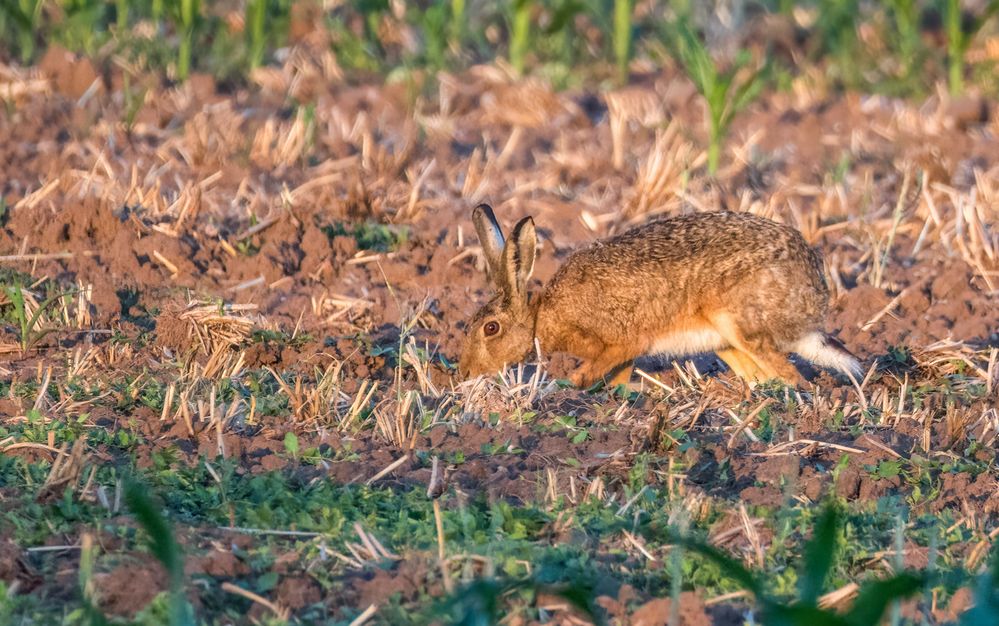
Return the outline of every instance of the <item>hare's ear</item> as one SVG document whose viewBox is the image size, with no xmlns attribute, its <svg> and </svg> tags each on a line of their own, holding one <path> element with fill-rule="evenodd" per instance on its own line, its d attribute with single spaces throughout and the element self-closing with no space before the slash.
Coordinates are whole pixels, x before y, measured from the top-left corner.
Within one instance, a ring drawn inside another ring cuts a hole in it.
<svg viewBox="0 0 999 626">
<path fill-rule="evenodd" d="M 537 237 L 534 223 L 532 217 L 525 217 L 516 224 L 504 249 L 503 262 L 506 280 L 509 287 L 506 295 L 511 302 L 527 304 L 527 284 L 533 272 L 536 254 Z"/>
<path fill-rule="evenodd" d="M 504 279 L 501 268 L 502 264 L 502 253 L 504 245 L 504 236 L 489 204 L 480 204 L 472 211 L 472 218 L 483 252 L 487 266 L 487 274 L 490 279 L 499 284 Z"/>
</svg>

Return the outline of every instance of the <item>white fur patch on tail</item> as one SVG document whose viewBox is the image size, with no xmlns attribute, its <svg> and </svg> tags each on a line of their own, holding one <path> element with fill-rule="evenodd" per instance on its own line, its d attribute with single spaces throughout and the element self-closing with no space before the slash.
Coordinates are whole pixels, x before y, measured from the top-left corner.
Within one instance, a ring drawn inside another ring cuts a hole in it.
<svg viewBox="0 0 999 626">
<path fill-rule="evenodd" d="M 820 332 L 813 332 L 806 335 L 793 346 L 792 351 L 800 355 L 816 365 L 836 370 L 847 375 L 851 374 L 858 379 L 864 374 L 861 366 L 857 359 L 844 348 L 837 346 L 835 342 Z"/>
</svg>

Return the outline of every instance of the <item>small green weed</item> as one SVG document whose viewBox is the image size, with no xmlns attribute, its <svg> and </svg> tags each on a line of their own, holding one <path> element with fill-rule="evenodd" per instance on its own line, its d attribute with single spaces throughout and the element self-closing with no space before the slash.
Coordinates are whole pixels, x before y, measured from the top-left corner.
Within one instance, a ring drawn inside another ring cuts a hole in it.
<svg viewBox="0 0 999 626">
<path fill-rule="evenodd" d="M 16 283 L 12 286 L 5 286 L 4 290 L 13 307 L 13 317 L 19 328 L 19 341 L 22 354 L 34 347 L 40 340 L 56 329 L 52 328 L 44 329 L 40 327 L 42 316 L 46 310 L 60 301 L 64 297 L 75 294 L 75 291 L 62 292 L 51 296 L 38 305 L 36 309 L 29 315 L 27 311 L 27 302 L 25 296 L 26 292 L 22 284 Z"/>
<path fill-rule="evenodd" d="M 370 221 L 354 224 L 337 222 L 322 229 L 330 239 L 339 236 L 352 236 L 356 241 L 359 249 L 385 253 L 396 250 L 409 239 L 409 228 L 402 226 L 388 225 Z"/>
</svg>

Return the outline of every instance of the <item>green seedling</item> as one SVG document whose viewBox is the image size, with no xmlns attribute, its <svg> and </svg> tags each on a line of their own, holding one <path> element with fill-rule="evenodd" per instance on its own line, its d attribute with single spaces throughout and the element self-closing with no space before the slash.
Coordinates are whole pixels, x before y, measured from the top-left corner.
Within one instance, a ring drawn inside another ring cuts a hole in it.
<svg viewBox="0 0 999 626">
<path fill-rule="evenodd" d="M 249 52 L 248 63 L 251 70 L 260 66 L 263 62 L 266 43 L 266 32 L 267 0 L 248 0 L 245 11 L 246 33 Z"/>
<path fill-rule="evenodd" d="M 948 58 L 948 87 L 951 95 L 960 95 L 964 90 L 964 75 L 965 57 L 972 41 L 988 19 L 999 12 L 999 0 L 992 0 L 985 5 L 980 14 L 967 21 L 963 19 L 960 0 L 945 0 L 945 23 L 947 34 Z"/>
<path fill-rule="evenodd" d="M 857 26 L 857 17 L 860 13 L 859 0 L 818 0 L 817 5 L 817 18 L 814 28 L 816 35 L 812 40 L 819 44 L 812 49 L 813 56 L 826 56 L 830 62 L 831 68 L 835 77 L 849 84 L 855 84 L 860 73 L 856 63 L 858 47 Z"/>
<path fill-rule="evenodd" d="M 526 57 L 530 47 L 531 21 L 531 10 L 534 3 L 530 0 L 513 0 L 510 4 L 512 12 L 510 23 L 509 57 L 511 65 L 518 75 L 522 75 L 525 68 Z"/>
<path fill-rule="evenodd" d="M 91 626 L 106 626 L 110 623 L 96 606 L 93 579 L 93 572 L 98 551 L 92 540 L 86 539 L 82 542 L 78 577 L 83 603 L 82 611 L 86 618 L 86 625 Z"/>
<path fill-rule="evenodd" d="M 573 36 L 575 32 L 573 25 L 573 19 L 587 8 L 580 0 L 559 0 L 552 5 L 551 18 L 542 32 L 561 64 L 568 68 L 574 64 L 576 57 L 576 53 L 573 46 Z"/>
<path fill-rule="evenodd" d="M 177 57 L 177 78 L 182 81 L 187 79 L 190 71 L 194 38 L 200 11 L 200 0 L 174 0 L 173 7 L 174 18 L 179 38 L 179 43 Z"/>
<path fill-rule="evenodd" d="M 442 3 L 432 5 L 422 12 L 421 18 L 425 42 L 425 56 L 427 64 L 434 69 L 444 68 L 448 43 L 448 6 Z"/>
<path fill-rule="evenodd" d="M 920 10 L 917 0 L 889 0 L 888 4 L 890 17 L 893 23 L 894 31 L 889 38 L 896 52 L 895 56 L 899 63 L 899 78 L 907 85 L 914 85 L 918 83 L 918 70 L 922 64 L 925 52 L 919 29 Z"/>
<path fill-rule="evenodd" d="M 148 536 L 149 549 L 167 572 L 169 583 L 168 626 L 195 626 L 193 611 L 184 594 L 184 560 L 170 525 L 157 508 L 148 494 L 146 487 L 136 482 L 130 482 L 125 489 L 125 501 L 131 511 Z"/>
<path fill-rule="evenodd" d="M 16 283 L 12 286 L 5 286 L 4 290 L 13 307 L 13 316 L 19 327 L 20 337 L 19 337 L 21 353 L 23 354 L 33 347 L 43 338 L 56 329 L 52 328 L 43 329 L 39 328 L 41 318 L 46 309 L 59 301 L 63 297 L 75 294 L 77 291 L 68 291 L 51 296 L 42 302 L 29 317 L 27 311 L 23 285 Z"/>
<path fill-rule="evenodd" d="M 147 92 L 147 88 L 141 85 L 137 88 L 133 87 L 131 75 L 126 71 L 123 76 L 124 118 L 125 127 L 126 131 L 131 132 L 133 128 L 138 114 L 144 105 Z"/>
<path fill-rule="evenodd" d="M 466 0 L 451 0 L 450 7 L 450 25 L 449 30 L 451 41 L 451 45 L 454 50 L 460 50 L 464 41 L 465 31 L 465 18 Z"/>
<path fill-rule="evenodd" d="M 293 458 L 297 460 L 299 453 L 299 441 L 297 435 L 290 431 L 285 436 L 283 441 L 286 452 Z"/>
<path fill-rule="evenodd" d="M 849 611 L 843 612 L 819 608 L 819 599 L 835 562 L 841 521 L 840 513 L 831 505 L 823 511 L 816 523 L 812 538 L 804 547 L 804 562 L 799 575 L 796 602 L 786 603 L 771 595 L 767 587 L 765 574 L 748 570 L 742 563 L 709 544 L 683 536 L 676 536 L 675 542 L 699 554 L 717 566 L 754 596 L 760 609 L 760 623 L 770 626 L 811 626 L 817 624 L 825 626 L 877 626 L 891 604 L 921 591 L 925 582 L 924 576 L 907 573 L 901 573 L 888 578 L 862 584 L 857 597 Z"/>
<path fill-rule="evenodd" d="M 116 21 L 116 25 L 119 30 L 124 31 L 128 28 L 129 20 L 129 4 L 128 0 L 115 0 Z"/>
<path fill-rule="evenodd" d="M 708 172 L 712 175 L 717 173 L 722 145 L 734 116 L 756 98 L 762 87 L 763 67 L 751 66 L 751 60 L 747 51 L 740 52 L 731 65 L 724 69 L 712 56 L 706 45 L 688 24 L 686 19 L 680 19 L 671 30 L 670 37 L 674 54 L 705 100 L 709 139 L 708 150 Z"/>
<path fill-rule="evenodd" d="M 4 0 L 0 5 L 0 9 L 8 19 L 12 21 L 16 30 L 21 61 L 26 64 L 31 61 L 34 56 L 36 44 L 36 37 L 40 30 L 40 24 L 43 5 L 43 0 Z"/>
<path fill-rule="evenodd" d="M 626 83 L 628 78 L 628 67 L 630 59 L 632 44 L 632 0 L 614 0 L 613 36 L 612 34 L 614 53 L 618 75 L 619 83 Z"/>
</svg>

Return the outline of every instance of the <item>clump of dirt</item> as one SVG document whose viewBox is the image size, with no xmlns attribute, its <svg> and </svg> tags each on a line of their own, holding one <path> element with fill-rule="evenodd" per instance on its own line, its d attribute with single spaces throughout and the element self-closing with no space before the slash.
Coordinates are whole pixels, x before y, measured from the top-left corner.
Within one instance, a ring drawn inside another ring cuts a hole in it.
<svg viewBox="0 0 999 626">
<path fill-rule="evenodd" d="M 165 572 L 159 564 L 144 558 L 138 563 L 125 562 L 109 572 L 95 574 L 93 578 L 95 590 L 100 608 L 110 615 L 119 616 L 131 616 L 147 606 L 155 596 L 166 588 L 167 577 Z"/>
</svg>

